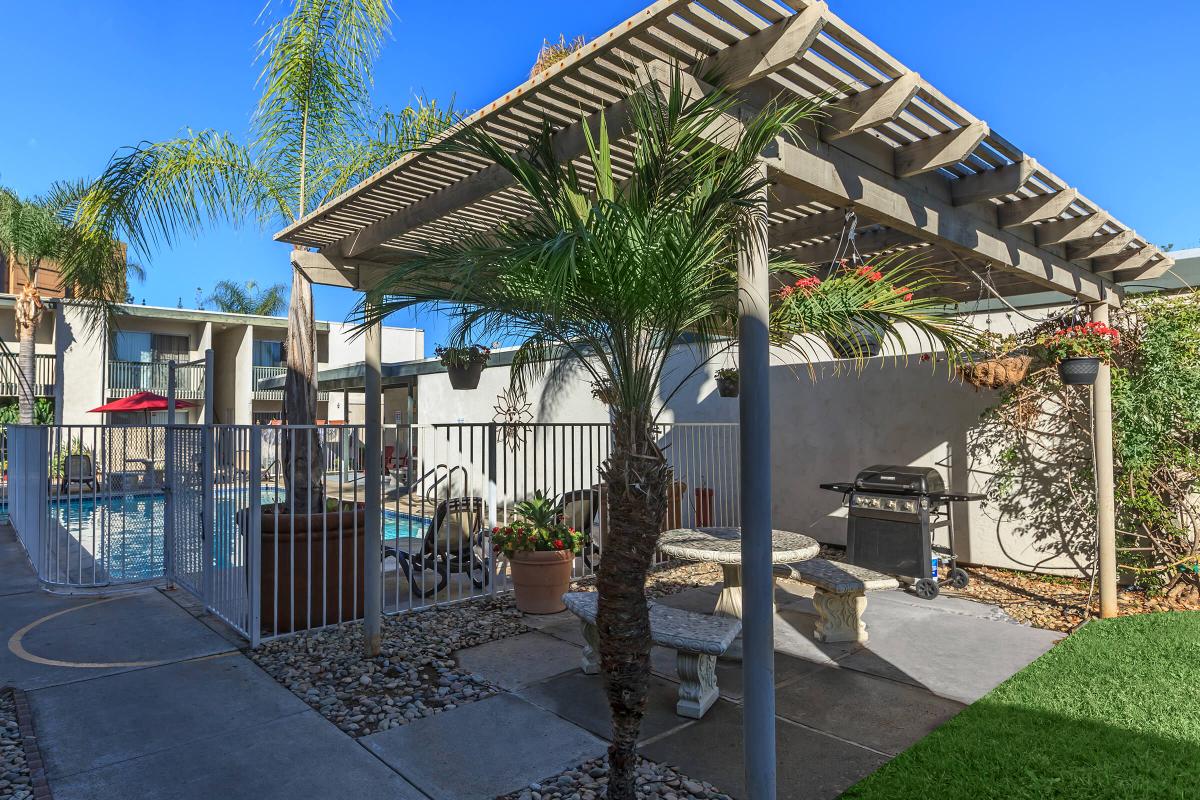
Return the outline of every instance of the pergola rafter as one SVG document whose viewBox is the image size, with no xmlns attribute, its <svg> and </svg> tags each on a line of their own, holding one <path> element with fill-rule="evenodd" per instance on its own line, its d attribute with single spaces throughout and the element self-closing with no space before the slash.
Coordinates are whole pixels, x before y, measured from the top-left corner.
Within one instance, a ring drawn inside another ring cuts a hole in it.
<svg viewBox="0 0 1200 800">
<path fill-rule="evenodd" d="M 595 131 L 604 116 L 627 172 L 629 149 L 618 141 L 628 128 L 625 98 L 634 86 L 643 84 L 652 65 L 675 64 L 706 86 L 713 80 L 739 95 L 749 111 L 773 98 L 829 92 L 837 98 L 824 125 L 809 140 L 781 144 L 781 155 L 768 161 L 772 180 L 770 247 L 822 255 L 820 239 L 840 232 L 839 209 L 854 208 L 862 219 L 890 228 L 879 240 L 901 241 L 905 236 L 992 266 L 993 274 L 1011 274 L 1004 292 L 1014 294 L 1052 289 L 1085 301 L 1120 300 L 1114 279 L 1159 274 L 1169 268 L 1171 259 L 851 27 L 821 2 L 794 4 L 795 11 L 773 2 L 662 0 L 463 121 L 463 126 L 482 126 L 517 150 L 546 122 L 558 129 L 554 147 L 561 157 L 582 159 L 585 126 Z M 394 264 L 425 246 L 528 216 L 528 201 L 503 170 L 474 158 L 443 152 L 418 152 L 401 159 L 284 230 L 277 238 L 321 251 L 324 269 L 306 268 L 313 279 L 363 289 L 380 273 L 371 264 Z"/>
</svg>

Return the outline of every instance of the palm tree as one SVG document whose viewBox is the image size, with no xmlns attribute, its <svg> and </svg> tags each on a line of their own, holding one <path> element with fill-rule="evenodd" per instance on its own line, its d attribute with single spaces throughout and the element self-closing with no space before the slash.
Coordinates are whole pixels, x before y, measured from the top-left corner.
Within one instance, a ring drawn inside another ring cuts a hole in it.
<svg viewBox="0 0 1200 800">
<path fill-rule="evenodd" d="M 216 284 L 212 293 L 204 300 L 205 304 L 212 305 L 222 312 L 251 315 L 275 316 L 288 305 L 284 295 L 287 289 L 284 284 L 275 284 L 259 290 L 255 281 L 247 281 L 244 285 L 228 280 L 222 280 Z"/>
<path fill-rule="evenodd" d="M 38 286 L 39 273 L 45 263 L 52 262 L 58 267 L 61 285 L 68 295 L 91 309 L 90 317 L 96 321 L 106 319 L 115 303 L 124 297 L 129 272 L 140 275 L 140 268 L 127 260 L 125 247 L 104 229 L 76 222 L 74 209 L 83 187 L 79 185 L 61 183 L 55 185 L 47 196 L 22 199 L 14 191 L 0 187 L 0 256 L 24 272 L 24 285 L 15 303 L 15 313 L 18 342 L 18 419 L 21 424 L 34 424 L 36 411 L 34 392 L 35 374 L 35 333 L 45 311 Z"/>
<path fill-rule="evenodd" d="M 390 26 L 391 0 L 294 0 L 291 11 L 270 25 L 259 43 L 262 92 L 248 139 L 241 141 L 229 134 L 206 130 L 159 142 L 143 142 L 115 153 L 84 204 L 84 212 L 110 223 L 142 253 L 161 242 L 169 244 L 180 234 L 197 235 L 209 224 L 221 220 L 240 223 L 247 215 L 274 229 L 288 225 L 454 122 L 454 111 L 423 100 L 396 113 L 372 108 L 369 95 L 372 66 Z M 316 421 L 316 345 L 311 283 L 300 271 L 293 268 L 288 318 L 285 416 L 291 424 L 310 425 Z M 314 498 L 310 507 L 321 507 L 321 465 L 319 436 L 305 442 L 292 435 L 285 440 L 293 450 L 295 496 Z"/>
<path fill-rule="evenodd" d="M 507 170 L 532 200 L 532 215 L 486 234 L 467 235 L 454 242 L 429 246 L 424 254 L 393 268 L 380 286 L 368 294 L 355 313 L 363 325 L 418 303 L 449 312 L 453 320 L 452 339 L 461 342 L 509 337 L 521 342 L 514 361 L 513 382 L 520 387 L 549 370 L 571 365 L 585 371 L 596 385 L 611 386 L 612 446 L 602 470 L 609 506 L 610 523 L 598 572 L 600 655 L 613 722 L 608 797 L 618 800 L 634 797 L 635 746 L 646 696 L 651 642 L 644 585 L 666 510 L 671 474 L 656 437 L 657 397 L 675 391 L 665 385 L 668 355 L 675 347 L 696 346 L 701 364 L 732 346 L 737 320 L 737 242 L 753 214 L 752 198 L 764 188 L 756 169 L 765 146 L 820 114 L 821 100 L 771 106 L 745 123 L 728 149 L 708 145 L 704 133 L 727 127 L 734 100 L 719 93 L 697 100 L 684 97 L 678 74 L 665 92 L 642 90 L 632 96 L 632 174 L 617 176 L 605 126 L 589 142 L 588 164 L 579 168 L 556 157 L 548 125 L 524 152 L 514 153 L 479 128 L 469 128 L 435 147 L 493 160 Z M 938 314 L 944 303 L 928 294 L 935 279 L 907 263 L 893 264 L 884 281 L 871 272 L 837 268 L 822 281 L 808 267 L 780 261 L 771 265 L 777 289 L 771 320 L 774 343 L 807 356 L 814 336 L 846 334 L 865 323 L 896 339 L 902 330 L 952 351 L 967 343 L 966 330 Z"/>
</svg>

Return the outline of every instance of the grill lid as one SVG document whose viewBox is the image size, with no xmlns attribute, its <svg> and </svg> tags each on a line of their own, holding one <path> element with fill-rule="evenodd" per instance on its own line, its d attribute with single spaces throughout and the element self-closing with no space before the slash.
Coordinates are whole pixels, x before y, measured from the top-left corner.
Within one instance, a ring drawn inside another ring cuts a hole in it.
<svg viewBox="0 0 1200 800">
<path fill-rule="evenodd" d="M 881 492 L 904 494 L 931 494 L 944 492 L 944 482 L 939 472 L 933 467 L 898 465 L 874 465 L 860 471 L 856 477 L 854 486 L 858 491 Z"/>
</svg>

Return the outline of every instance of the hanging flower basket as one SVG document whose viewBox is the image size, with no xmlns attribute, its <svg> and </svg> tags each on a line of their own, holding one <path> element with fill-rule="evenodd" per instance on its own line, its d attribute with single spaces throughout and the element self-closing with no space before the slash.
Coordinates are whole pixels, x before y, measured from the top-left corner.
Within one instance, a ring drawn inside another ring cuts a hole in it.
<svg viewBox="0 0 1200 800">
<path fill-rule="evenodd" d="M 1097 378 L 1102 361 L 1099 357 L 1073 357 L 1060 360 L 1057 365 L 1059 374 L 1063 383 L 1067 385 L 1093 385 Z"/>
<path fill-rule="evenodd" d="M 490 357 L 490 349 L 479 345 L 473 345 L 466 347 L 437 347 L 435 353 L 447 369 L 448 378 L 454 390 L 471 390 L 478 387 L 482 371 Z"/>
<path fill-rule="evenodd" d="M 1020 354 L 1009 354 L 975 361 L 958 367 L 957 372 L 963 381 L 979 389 L 998 390 L 1015 386 L 1025 379 L 1033 360 L 1032 356 Z"/>
<path fill-rule="evenodd" d="M 717 370 L 715 377 L 719 395 L 728 398 L 735 398 L 739 396 L 740 382 L 740 378 L 738 370 L 729 368 Z"/>
<path fill-rule="evenodd" d="M 882 350 L 882 331 L 876 327 L 860 320 L 855 320 L 844 334 L 827 336 L 826 341 L 834 356 L 841 359 L 860 359 L 878 356 Z"/>
<path fill-rule="evenodd" d="M 1061 328 L 1043 337 L 1039 342 L 1051 357 L 1057 360 L 1059 375 L 1065 385 L 1091 385 L 1095 383 L 1102 362 L 1110 362 L 1120 341 L 1119 331 L 1099 321 Z"/>
</svg>

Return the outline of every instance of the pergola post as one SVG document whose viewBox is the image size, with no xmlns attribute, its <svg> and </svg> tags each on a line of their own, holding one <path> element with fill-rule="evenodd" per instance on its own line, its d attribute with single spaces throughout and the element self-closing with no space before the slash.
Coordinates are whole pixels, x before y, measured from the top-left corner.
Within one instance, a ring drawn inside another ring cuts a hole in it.
<svg viewBox="0 0 1200 800">
<path fill-rule="evenodd" d="M 764 181 L 740 244 L 738 260 L 739 324 L 741 519 L 741 558 L 743 589 L 744 764 L 747 795 L 750 800 L 773 800 L 776 796 L 776 761 L 774 672 L 771 486 L 770 390 L 769 373 L 769 305 L 766 166 L 760 163 L 757 177 Z"/>
<path fill-rule="evenodd" d="M 379 656 L 381 645 L 382 593 L 381 493 L 382 489 L 381 468 L 382 435 L 381 380 L 382 341 L 381 322 L 377 320 L 366 327 L 364 339 L 365 445 L 365 475 L 364 480 L 365 508 L 364 619 L 364 639 L 366 656 L 372 658 Z"/>
<path fill-rule="evenodd" d="M 1107 363 L 1102 363 L 1092 390 L 1093 444 L 1096 469 L 1096 494 L 1099 580 L 1101 618 L 1117 617 L 1117 566 L 1115 520 L 1115 502 L 1111 381 L 1111 368 Z M 1091 306 L 1091 320 L 1109 325 L 1109 306 L 1105 301 Z"/>
</svg>

